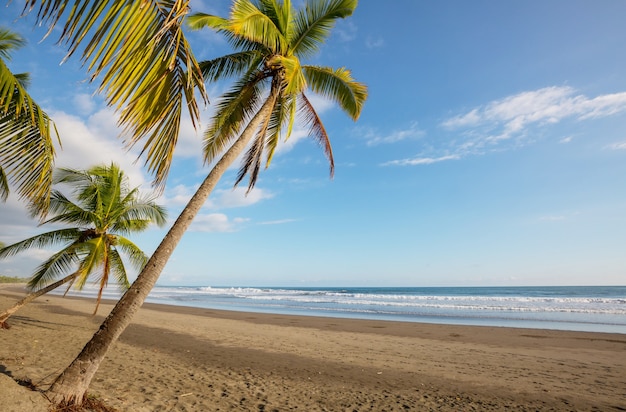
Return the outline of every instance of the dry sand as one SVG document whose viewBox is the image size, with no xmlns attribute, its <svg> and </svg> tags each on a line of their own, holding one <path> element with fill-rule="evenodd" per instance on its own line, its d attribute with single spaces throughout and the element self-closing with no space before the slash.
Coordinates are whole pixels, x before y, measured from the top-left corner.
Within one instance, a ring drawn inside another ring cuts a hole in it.
<svg viewBox="0 0 626 412">
<path fill-rule="evenodd" d="M 626 335 L 503 328 L 457 326 L 245 313 L 146 304 L 109 353 L 92 382 L 90 392 L 121 411 L 475 411 L 626 411 Z M 16 314 L 10 321 L 12 329 L 0 331 L 0 372 L 17 379 L 28 379 L 44 390 L 79 352 L 101 323 L 103 315 L 92 317 L 93 300 L 43 296 Z M 0 309 L 6 308 L 23 294 L 19 287 L 0 285 Z M 113 307 L 108 303 L 101 306 L 100 313 L 105 314 Z"/>
</svg>

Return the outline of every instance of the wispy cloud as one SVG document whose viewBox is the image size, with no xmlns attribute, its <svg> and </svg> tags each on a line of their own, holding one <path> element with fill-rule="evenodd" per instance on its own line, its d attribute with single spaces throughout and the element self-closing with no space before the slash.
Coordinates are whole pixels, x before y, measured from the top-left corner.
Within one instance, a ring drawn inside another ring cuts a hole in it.
<svg viewBox="0 0 626 412">
<path fill-rule="evenodd" d="M 540 128 L 546 128 L 567 121 L 585 121 L 614 115 L 626 112 L 626 92 L 615 93 L 589 97 L 568 86 L 554 86 L 519 93 L 472 108 L 446 119 L 440 123 L 444 138 L 426 142 L 422 151 L 412 158 L 388 161 L 382 165 L 408 166 L 425 165 L 447 160 L 455 160 L 471 155 L 479 155 L 498 150 L 505 150 L 526 145 L 536 137 Z M 389 141 L 393 141 L 393 134 L 368 141 L 368 145 Z M 614 150 L 626 149 L 626 141 L 609 146 Z M 570 143 L 573 138 L 570 136 L 559 139 L 559 143 Z"/>
<path fill-rule="evenodd" d="M 460 159 L 460 155 L 445 155 L 447 156 L 434 157 L 436 158 L 428 157 L 419 157 L 403 159 L 399 160 L 395 160 L 387 162 L 380 164 L 383 166 L 405 166 L 426 165 L 446 161 L 452 160 L 456 160 Z"/>
<path fill-rule="evenodd" d="M 266 221 L 257 223 L 260 225 L 274 225 L 285 224 L 295 222 L 298 220 L 296 219 L 279 219 L 281 220 Z"/>
<path fill-rule="evenodd" d="M 385 43 L 383 38 L 379 37 L 373 38 L 375 37 L 369 36 L 366 39 L 366 47 L 369 49 L 374 49 L 378 48 L 383 47 Z"/>
<path fill-rule="evenodd" d="M 337 35 L 341 41 L 345 42 L 349 42 L 353 40 L 357 37 L 357 32 L 358 30 L 356 25 L 352 21 L 346 20 L 337 21 L 335 28 L 332 32 Z"/>
<path fill-rule="evenodd" d="M 549 216 L 543 216 L 539 218 L 539 220 L 544 221 L 563 221 L 567 219 L 567 216 L 561 215 L 551 215 Z"/>
<path fill-rule="evenodd" d="M 415 122 L 410 124 L 408 128 L 393 131 L 390 133 L 386 134 L 373 130 L 368 130 L 363 133 L 367 146 L 375 146 L 383 144 L 389 144 L 396 143 L 401 141 L 420 138 L 424 136 L 425 132 L 419 128 L 417 123 Z"/>
<path fill-rule="evenodd" d="M 575 210 L 564 211 L 559 213 L 553 214 L 549 214 L 543 215 L 538 217 L 538 220 L 542 222 L 558 222 L 570 220 L 580 215 L 582 212 Z"/>
<path fill-rule="evenodd" d="M 616 143 L 609 145 L 609 149 L 614 150 L 626 150 L 626 142 L 619 142 L 617 143 Z"/>
<path fill-rule="evenodd" d="M 565 86 L 559 87 L 555 86 L 524 92 L 491 102 L 484 106 L 474 108 L 467 112 L 448 119 L 441 123 L 443 127 L 450 130 L 467 129 L 482 131 L 481 135 L 485 141 L 493 141 L 509 139 L 523 133 L 532 125 L 543 125 L 557 123 L 567 118 L 582 120 L 607 116 L 626 111 L 626 92 L 603 95 L 592 98 L 577 93 L 575 89 Z"/>
</svg>

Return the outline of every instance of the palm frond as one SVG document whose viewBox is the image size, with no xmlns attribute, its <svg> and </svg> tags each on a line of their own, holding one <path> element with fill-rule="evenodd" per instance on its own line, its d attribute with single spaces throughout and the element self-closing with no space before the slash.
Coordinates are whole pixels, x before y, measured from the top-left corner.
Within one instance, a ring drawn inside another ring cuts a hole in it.
<svg viewBox="0 0 626 412">
<path fill-rule="evenodd" d="M 54 190 L 50 197 L 50 201 L 49 212 L 54 215 L 41 223 L 41 225 L 53 223 L 64 223 L 76 226 L 92 226 L 100 224 L 100 216 L 92 210 L 88 210 L 73 202 L 62 193 L 60 191 Z"/>
<path fill-rule="evenodd" d="M 206 82 L 215 82 L 222 79 L 243 74 L 247 72 L 252 67 L 259 67 L 262 56 L 258 51 L 251 50 L 231 54 L 214 59 L 200 62 L 199 65 Z"/>
<path fill-rule="evenodd" d="M 26 0 L 25 11 L 30 11 L 38 5 L 37 22 L 50 25 L 50 32 L 62 17 L 66 18 L 59 41 L 68 46 L 68 58 L 85 44 L 81 60 L 86 63 L 92 79 L 101 78 L 99 90 L 105 92 L 107 103 L 121 112 L 120 121 L 127 143 L 131 146 L 143 141 L 142 154 L 146 155 L 146 164 L 155 177 L 154 184 L 163 185 L 168 173 L 180 126 L 181 113 L 185 105 L 195 126 L 200 122 L 200 115 L 194 91 L 198 90 L 203 101 L 208 101 L 200 70 L 182 29 L 183 19 L 189 9 L 188 0 L 153 0 L 131 1 L 101 0 L 76 1 L 66 0 L 45 1 Z"/>
<path fill-rule="evenodd" d="M 353 120 L 357 120 L 367 97 L 367 87 L 362 83 L 356 82 L 352 77 L 350 71 L 344 68 L 334 69 L 326 67 L 312 66 L 303 66 L 303 71 L 308 83 L 310 89 L 319 94 L 336 102 Z"/>
<path fill-rule="evenodd" d="M 253 134 L 256 136 L 244 159 L 239 171 L 235 184 L 236 187 L 246 175 L 249 174 L 249 183 L 247 192 L 250 192 L 255 185 L 257 180 L 261 161 L 261 156 L 266 145 L 266 139 L 268 135 L 268 129 L 272 119 L 272 113 L 276 110 L 276 105 L 281 102 L 280 93 L 283 87 L 282 83 L 278 78 L 274 78 L 272 84 L 269 95 L 263 103 L 262 107 L 256 112 L 253 118 L 249 121 L 241 134 L 240 139 L 247 135 L 252 136 Z"/>
<path fill-rule="evenodd" d="M 204 28 L 210 28 L 217 31 L 223 30 L 227 30 L 229 26 L 229 22 L 227 19 L 217 16 L 204 13 L 194 13 L 193 15 L 187 16 L 186 21 L 189 28 L 193 30 L 198 30 Z"/>
<path fill-rule="evenodd" d="M 334 160 L 332 148 L 328 134 L 322 122 L 313 106 L 303 92 L 298 97 L 300 101 L 299 108 L 299 114 L 302 119 L 302 123 L 309 128 L 309 135 L 319 144 L 327 158 L 329 165 L 331 178 L 334 174 Z"/>
<path fill-rule="evenodd" d="M 1 166 L 0 168 L 0 201 L 6 201 L 8 197 L 10 190 L 6 174 L 5 173 Z"/>
<path fill-rule="evenodd" d="M 276 0 L 259 0 L 259 10 L 271 20 L 279 31 L 285 38 L 289 45 L 289 39 L 287 36 L 290 24 L 291 24 L 291 17 L 292 9 L 290 0 L 284 0 L 280 2 Z"/>
<path fill-rule="evenodd" d="M 250 0 L 234 0 L 229 19 L 229 24 L 225 30 L 233 34 L 230 40 L 234 48 L 237 49 L 245 45 L 241 40 L 245 40 L 263 45 L 274 53 L 285 53 L 288 49 L 288 41 L 274 21 L 260 10 Z"/>
<path fill-rule="evenodd" d="M 30 201 L 33 214 L 43 216 L 47 205 L 47 199 L 51 185 L 51 174 L 53 166 L 54 152 L 51 136 L 51 131 L 56 129 L 46 113 L 41 109 L 26 91 L 29 81 L 28 73 L 13 74 L 2 60 L 10 60 L 11 52 L 20 48 L 27 42 L 16 33 L 4 28 L 0 28 L 0 168 L 4 169 L 5 184 L 1 197 L 5 200 L 8 193 L 8 182 L 12 181 L 17 187 L 19 196 Z"/>
<path fill-rule="evenodd" d="M 127 234 L 140 232 L 146 229 L 152 224 L 156 224 L 161 227 L 167 222 L 167 210 L 163 207 L 154 203 L 152 200 L 148 199 L 145 201 L 141 200 L 134 202 L 123 203 L 124 205 L 119 214 L 111 217 L 111 222 L 110 229 L 112 233 Z"/>
<path fill-rule="evenodd" d="M 89 239 L 81 243 L 82 253 L 79 264 L 79 275 L 76 279 L 75 289 L 82 290 L 88 279 L 95 276 L 95 282 L 99 282 L 103 279 L 102 267 L 102 263 L 106 262 L 106 258 L 108 254 L 108 246 L 104 235 Z"/>
<path fill-rule="evenodd" d="M 0 26 L 0 59 L 7 60 L 7 61 L 11 59 L 11 52 L 12 52 L 21 48 L 26 44 L 26 40 L 18 34 L 10 30 Z"/>
<path fill-rule="evenodd" d="M 28 284 L 28 288 L 32 290 L 37 290 L 46 286 L 56 279 L 72 272 L 79 259 L 75 245 L 71 245 L 54 254 L 37 268 L 33 274 L 29 279 Z"/>
<path fill-rule="evenodd" d="M 14 75 L 1 59 L 0 62 L 0 164 L 9 181 L 15 185 L 20 198 L 29 200 L 33 214 L 43 216 L 46 208 L 51 185 L 54 160 L 54 148 L 52 138 L 52 133 L 58 134 L 54 125 L 48 116 L 25 90 L 23 76 Z"/>
<path fill-rule="evenodd" d="M 201 13 L 195 13 L 195 14 L 188 16 L 186 20 L 188 27 L 193 30 L 197 30 L 203 28 L 210 28 L 224 35 L 229 43 L 232 45 L 235 50 L 253 50 L 263 46 L 250 40 L 244 39 L 232 32 L 229 20 L 218 16 Z"/>
<path fill-rule="evenodd" d="M 53 184 L 67 184 L 72 189 L 72 193 L 79 194 L 88 189 L 95 189 L 95 176 L 91 175 L 88 171 L 68 168 L 58 168 L 54 170 L 53 179 Z"/>
<path fill-rule="evenodd" d="M 69 243 L 77 241 L 81 237 L 82 231 L 76 228 L 68 228 L 66 229 L 60 229 L 40 234 L 4 247 L 5 248 L 0 249 L 0 259 L 11 257 L 18 253 L 34 248 L 44 248 L 61 243 Z"/>
<path fill-rule="evenodd" d="M 101 253 L 103 253 L 102 258 L 102 275 L 99 283 L 99 289 L 96 301 L 96 306 L 92 315 L 96 314 L 100 304 L 102 298 L 103 290 L 107 287 L 110 275 L 111 263 L 112 259 L 115 259 L 115 257 L 111 257 L 112 250 L 109 243 L 105 240 L 106 245 Z"/>
<path fill-rule="evenodd" d="M 248 173 L 250 177 L 247 193 L 254 187 L 256 182 L 260 168 L 261 158 L 265 144 L 265 139 L 269 118 L 269 116 L 262 124 L 257 132 L 256 137 L 250 146 L 244 158 L 236 179 L 234 186 L 237 186 Z"/>
<path fill-rule="evenodd" d="M 148 260 L 148 256 L 135 244 L 127 238 L 121 236 L 117 236 L 117 242 L 115 247 L 121 251 L 135 270 L 141 271 L 146 264 Z"/>
<path fill-rule="evenodd" d="M 268 128 L 268 137 L 266 140 L 266 169 L 270 166 L 272 160 L 276 149 L 279 143 L 284 125 L 287 124 L 287 130 L 284 139 L 286 140 L 290 137 L 296 117 L 296 111 L 297 107 L 296 103 L 296 99 L 294 95 L 286 95 L 277 104 L 273 113 L 272 114 Z"/>
<path fill-rule="evenodd" d="M 122 258 L 118 252 L 114 249 L 112 249 L 109 256 L 110 264 L 110 276 L 114 276 L 113 277 L 118 287 L 121 292 L 125 292 L 130 286 L 125 266 Z"/>
<path fill-rule="evenodd" d="M 290 47 L 297 56 L 307 57 L 319 52 L 319 47 L 328 37 L 338 18 L 345 18 L 350 16 L 356 8 L 358 0 L 320 0 L 312 2 L 308 2 L 306 7 L 299 10 L 295 17 L 292 25 L 292 29 Z"/>
<path fill-rule="evenodd" d="M 237 82 L 216 104 L 216 112 L 204 134 L 203 145 L 204 158 L 206 163 L 210 163 L 219 155 L 223 152 L 228 145 L 237 135 L 241 130 L 246 121 L 253 115 L 258 108 L 261 100 L 261 88 L 266 75 L 263 73 L 257 73 L 257 75 L 250 80 L 246 79 Z"/>
</svg>

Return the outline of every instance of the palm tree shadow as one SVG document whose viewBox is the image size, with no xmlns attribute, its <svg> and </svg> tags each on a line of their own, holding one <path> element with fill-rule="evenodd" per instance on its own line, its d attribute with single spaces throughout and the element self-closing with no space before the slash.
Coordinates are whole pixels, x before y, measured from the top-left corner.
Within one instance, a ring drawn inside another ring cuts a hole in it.
<svg viewBox="0 0 626 412">
<path fill-rule="evenodd" d="M 42 320 L 26 316 L 20 316 L 16 315 L 11 318 L 11 326 L 20 325 L 31 327 L 36 327 L 44 329 L 53 330 L 57 330 L 59 326 L 63 326 L 70 327 L 75 326 L 68 323 L 54 322 Z"/>
<path fill-rule="evenodd" d="M 29 378 L 19 379 L 15 378 L 12 373 L 5 365 L 1 364 L 0 365 L 0 374 L 3 374 L 9 377 L 15 381 L 19 385 L 27 388 L 33 391 L 39 391 L 39 390 L 36 386 Z"/>
</svg>

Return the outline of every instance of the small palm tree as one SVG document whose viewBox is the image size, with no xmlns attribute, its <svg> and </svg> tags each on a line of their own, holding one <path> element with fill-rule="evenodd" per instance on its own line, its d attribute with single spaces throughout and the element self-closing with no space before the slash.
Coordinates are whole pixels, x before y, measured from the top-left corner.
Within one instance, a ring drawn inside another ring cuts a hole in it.
<svg viewBox="0 0 626 412">
<path fill-rule="evenodd" d="M 25 90 L 30 80 L 27 73 L 13 74 L 5 62 L 11 59 L 11 52 L 23 46 L 25 42 L 21 36 L 0 26 L 0 200 L 6 200 L 9 194 L 9 181 L 16 185 L 19 196 L 30 201 L 35 213 L 47 209 L 51 187 L 54 156 L 54 149 L 51 135 L 54 125 L 48 116 Z"/>
<path fill-rule="evenodd" d="M 216 114 L 205 135 L 204 153 L 207 163 L 219 158 L 209 173 L 137 278 L 77 357 L 54 382 L 47 394 L 58 403 L 80 404 L 92 378 L 111 345 L 123 332 L 153 287 L 176 246 L 223 174 L 252 141 L 239 174 L 237 183 L 250 174 L 249 190 L 254 186 L 263 154 L 269 163 L 281 136 L 288 136 L 297 117 L 308 127 L 312 136 L 321 143 L 333 169 L 333 158 L 328 136 L 319 117 L 305 94 L 306 89 L 310 89 L 332 99 L 354 120 L 358 118 L 367 96 L 366 86 L 353 80 L 348 70 L 304 65 L 299 59 L 314 54 L 328 36 L 337 19 L 350 16 L 356 7 L 358 0 L 309 0 L 302 10 L 293 9 L 289 0 L 235 0 L 228 19 L 203 14 L 190 17 L 189 22 L 193 28 L 208 27 L 224 33 L 236 49 L 236 53 L 209 62 L 201 63 L 206 79 L 211 81 L 225 76 L 239 76 L 239 80 L 218 104 Z"/>
<path fill-rule="evenodd" d="M 72 187 L 75 200 L 71 200 L 58 190 L 51 192 L 50 213 L 54 216 L 41 224 L 62 223 L 73 226 L 40 234 L 0 249 L 0 258 L 5 258 L 35 247 L 45 247 L 58 244 L 64 244 L 63 248 L 39 266 L 28 282 L 28 287 L 34 291 L 0 315 L 0 326 L 7 327 L 6 320 L 20 308 L 34 299 L 65 283 L 74 284 L 81 290 L 90 276 L 96 275 L 99 289 L 94 315 L 97 311 L 103 291 L 111 277 L 125 291 L 129 286 L 126 269 L 122 258 L 123 253 L 135 269 L 140 271 L 147 262 L 147 256 L 132 242 L 123 236 L 145 230 L 152 222 L 163 226 L 166 216 L 165 210 L 150 198 L 141 197 L 137 188 L 129 189 L 127 178 L 116 164 L 106 166 L 99 166 L 83 171 L 60 169 L 55 176 L 54 184 L 67 184 Z"/>
</svg>

